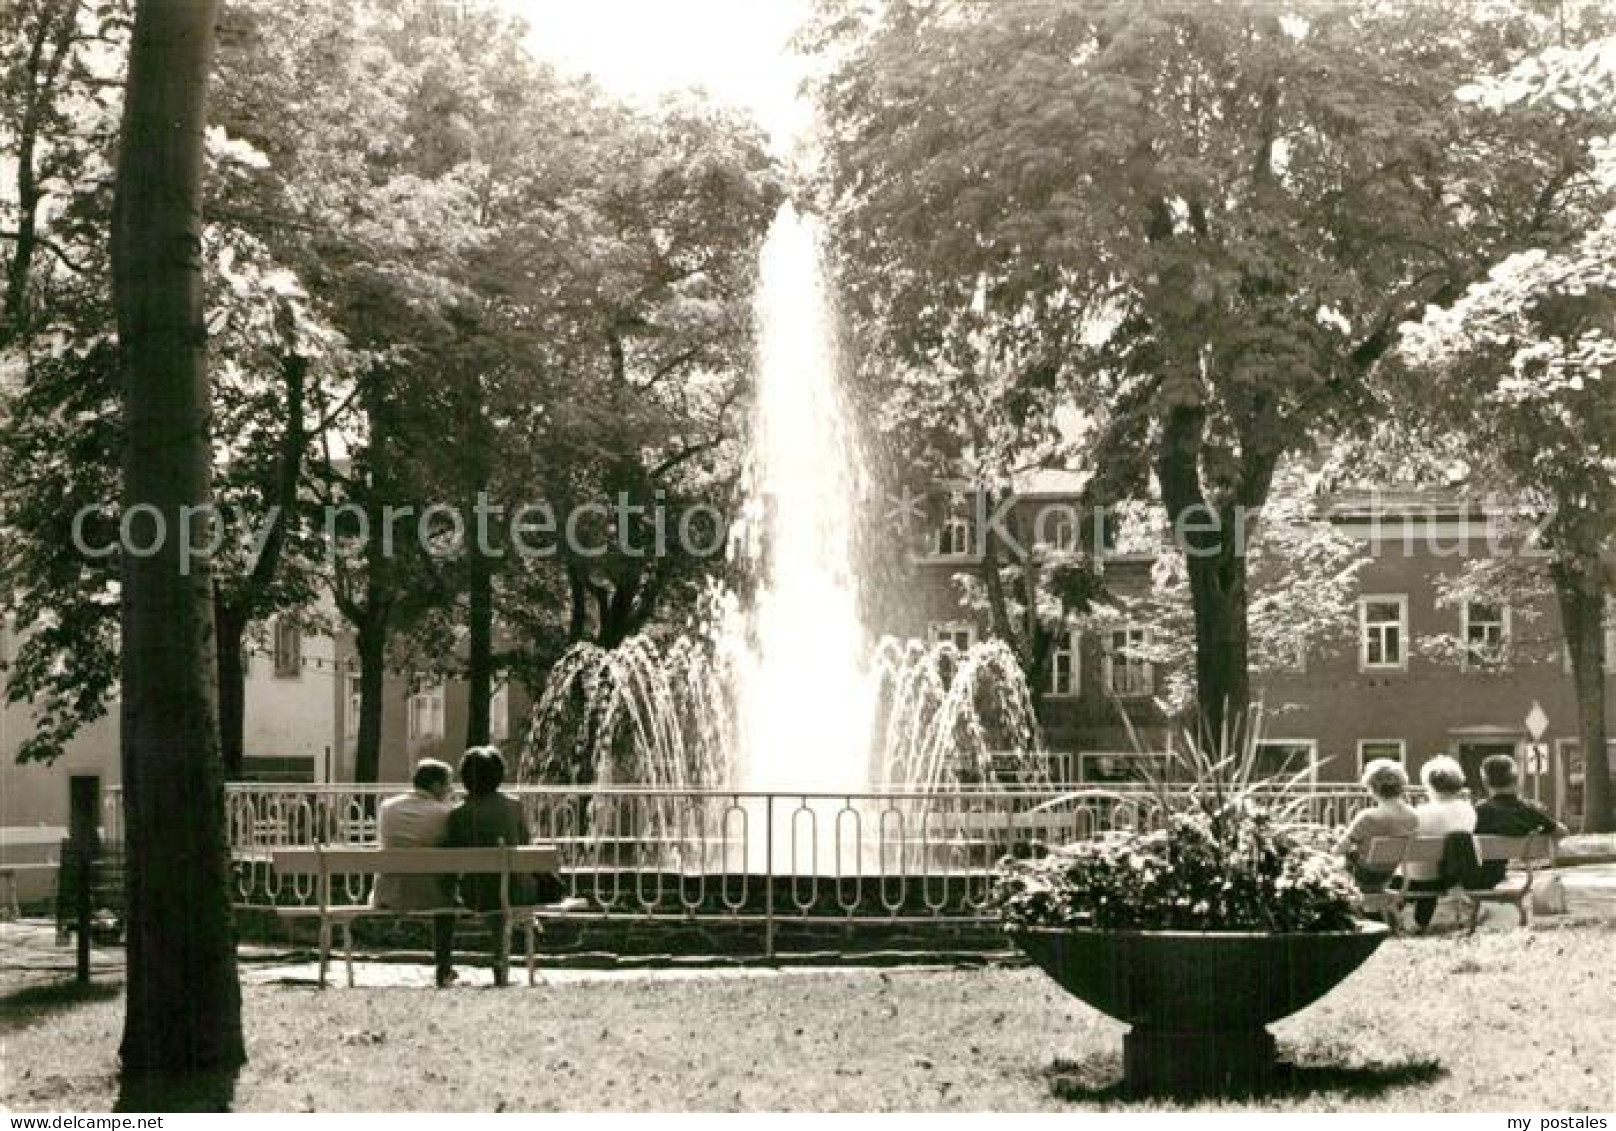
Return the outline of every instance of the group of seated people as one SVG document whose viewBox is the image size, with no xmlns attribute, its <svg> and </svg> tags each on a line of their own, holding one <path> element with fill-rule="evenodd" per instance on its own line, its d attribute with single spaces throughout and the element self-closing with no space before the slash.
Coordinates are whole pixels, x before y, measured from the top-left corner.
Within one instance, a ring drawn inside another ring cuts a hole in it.
<svg viewBox="0 0 1616 1131">
<path fill-rule="evenodd" d="M 518 799 L 499 791 L 505 772 L 504 758 L 496 747 L 488 746 L 467 749 L 457 769 L 466 797 L 454 804 L 451 770 L 447 763 L 429 758 L 418 762 L 412 781 L 413 792 L 384 801 L 379 814 L 379 838 L 383 848 L 477 847 L 522 846 L 531 840 L 525 813 Z M 436 911 L 462 907 L 485 915 L 492 935 L 495 985 L 508 985 L 507 942 L 498 875 L 470 875 L 459 877 L 382 875 L 378 875 L 372 895 L 373 907 L 397 911 Z M 437 985 L 441 988 L 457 980 L 453 962 L 455 913 L 434 916 L 433 937 Z M 556 894 L 539 890 L 540 882 L 552 878 L 511 874 L 508 894 L 510 906 L 527 906 Z"/>
<path fill-rule="evenodd" d="M 1486 758 L 1479 769 L 1489 797 L 1473 807 L 1460 763 L 1445 754 L 1426 761 L 1420 773 L 1429 799 L 1414 807 L 1404 798 L 1410 782 L 1401 763 L 1388 759 L 1375 759 L 1366 766 L 1361 781 L 1377 803 L 1356 815 L 1337 845 L 1360 889 L 1371 893 L 1399 883 L 1405 896 L 1420 892 L 1427 896 L 1414 901 L 1416 929 L 1424 931 L 1433 919 L 1438 896 L 1453 885 L 1475 890 L 1494 887 L 1504 879 L 1504 861 L 1486 861 L 1460 875 L 1447 874 L 1442 864 L 1410 861 L 1401 869 L 1402 875 L 1371 868 L 1366 864 L 1372 842 L 1378 838 L 1433 837 L 1456 833 L 1521 837 L 1542 832 L 1557 840 L 1569 831 L 1537 804 L 1518 796 L 1518 769 L 1512 756 L 1496 755 Z"/>
</svg>

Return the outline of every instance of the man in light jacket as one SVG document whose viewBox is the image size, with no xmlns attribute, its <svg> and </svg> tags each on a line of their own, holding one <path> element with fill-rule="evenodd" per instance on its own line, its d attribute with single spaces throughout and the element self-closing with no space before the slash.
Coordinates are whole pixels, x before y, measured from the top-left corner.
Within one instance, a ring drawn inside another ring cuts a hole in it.
<svg viewBox="0 0 1616 1131">
<path fill-rule="evenodd" d="M 452 771 L 446 763 L 426 758 L 418 763 L 412 779 L 413 792 L 388 799 L 380 808 L 378 831 L 382 848 L 423 848 L 444 846 L 451 807 Z M 452 888 L 440 877 L 378 874 L 371 899 L 374 907 L 402 911 L 424 911 L 448 907 L 453 901 Z M 434 947 L 437 984 L 441 987 L 455 980 L 452 966 L 453 916 L 434 917 Z"/>
</svg>

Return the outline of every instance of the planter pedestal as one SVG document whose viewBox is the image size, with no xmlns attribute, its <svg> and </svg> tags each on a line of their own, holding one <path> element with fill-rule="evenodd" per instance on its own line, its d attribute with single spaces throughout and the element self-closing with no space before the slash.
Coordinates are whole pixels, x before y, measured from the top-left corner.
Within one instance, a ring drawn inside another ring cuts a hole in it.
<svg viewBox="0 0 1616 1131">
<path fill-rule="evenodd" d="M 1198 1095 L 1246 1093 L 1282 1075 L 1273 1037 L 1264 1026 L 1312 1004 L 1366 960 L 1390 933 L 1384 924 L 1362 922 L 1349 930 L 1315 933 L 1208 932 L 1019 927 L 1010 934 L 1027 955 L 1066 990 L 1111 1017 L 1132 1027 L 1124 1042 L 1125 1088 L 1132 1094 Z"/>
<path fill-rule="evenodd" d="M 1205 1030 L 1173 1030 L 1136 1026 L 1124 1036 L 1124 1090 L 1134 1096 L 1165 1095 L 1189 1096 L 1238 1094 L 1256 1089 L 1272 1082 L 1280 1072 L 1275 1040 L 1266 1028 L 1227 1031 Z"/>
</svg>

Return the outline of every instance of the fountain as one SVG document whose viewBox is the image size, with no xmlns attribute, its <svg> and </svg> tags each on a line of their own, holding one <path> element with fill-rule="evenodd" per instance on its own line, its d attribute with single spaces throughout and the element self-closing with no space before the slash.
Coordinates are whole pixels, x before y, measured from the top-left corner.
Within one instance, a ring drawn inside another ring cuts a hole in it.
<svg viewBox="0 0 1616 1131">
<path fill-rule="evenodd" d="M 923 794 L 1044 783 L 1038 731 L 1022 670 L 1009 647 L 990 641 L 967 649 L 885 639 L 874 645 L 860 617 L 857 581 L 852 568 L 860 491 L 866 486 L 858 437 L 843 394 L 834 310 L 824 284 L 817 223 L 787 205 L 777 217 L 762 251 L 758 301 L 759 361 L 748 502 L 736 541 L 759 584 L 749 603 L 721 594 L 703 633 L 660 646 L 641 636 L 609 651 L 582 643 L 567 653 L 552 672 L 536 707 L 518 777 L 525 781 L 794 794 L 800 797 L 840 795 L 816 820 L 834 831 L 829 848 L 799 844 L 797 818 L 775 831 L 775 859 L 828 872 L 840 869 L 840 829 L 868 817 L 856 795 L 885 791 Z"/>
</svg>

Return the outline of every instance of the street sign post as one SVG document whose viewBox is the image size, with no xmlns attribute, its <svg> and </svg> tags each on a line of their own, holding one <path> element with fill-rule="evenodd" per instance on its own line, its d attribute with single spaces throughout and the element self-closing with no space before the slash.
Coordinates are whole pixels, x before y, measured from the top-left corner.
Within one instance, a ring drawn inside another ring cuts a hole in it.
<svg viewBox="0 0 1616 1131">
<path fill-rule="evenodd" d="M 1534 801 L 1541 800 L 1541 776 L 1546 770 L 1547 744 L 1543 742 L 1550 721 L 1540 702 L 1534 700 L 1524 720 L 1524 725 L 1533 742 L 1528 745 L 1527 768 L 1531 787 L 1530 794 Z"/>
<path fill-rule="evenodd" d="M 1524 720 L 1525 727 L 1535 743 L 1540 742 L 1547 731 L 1549 723 L 1549 719 L 1539 702 L 1534 700 L 1530 709 Z"/>
</svg>

